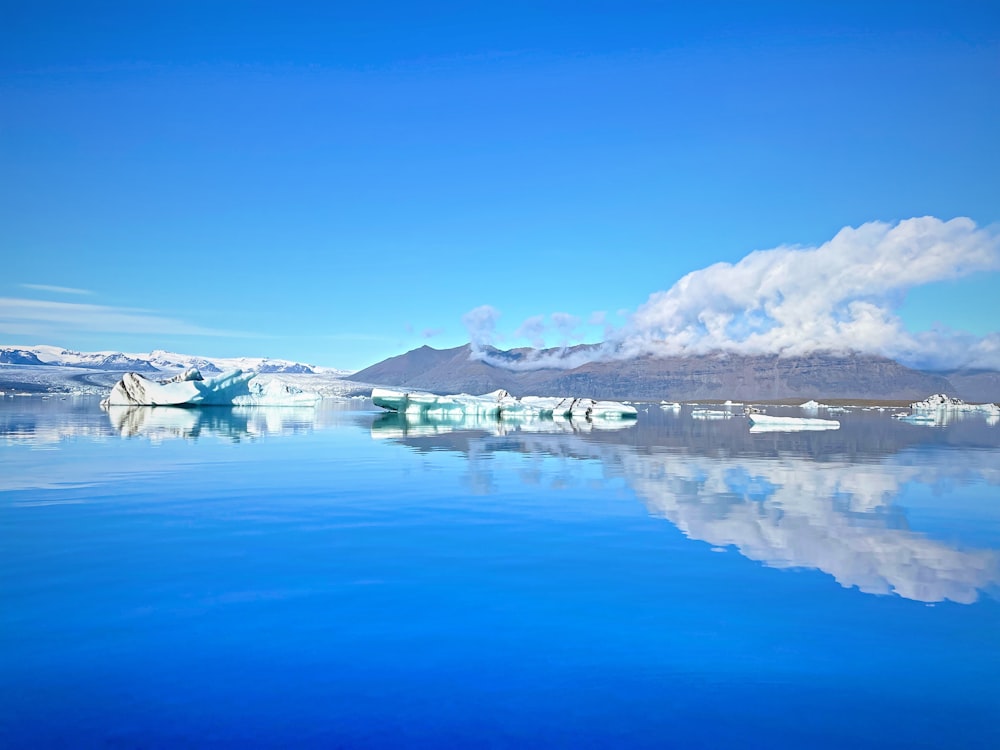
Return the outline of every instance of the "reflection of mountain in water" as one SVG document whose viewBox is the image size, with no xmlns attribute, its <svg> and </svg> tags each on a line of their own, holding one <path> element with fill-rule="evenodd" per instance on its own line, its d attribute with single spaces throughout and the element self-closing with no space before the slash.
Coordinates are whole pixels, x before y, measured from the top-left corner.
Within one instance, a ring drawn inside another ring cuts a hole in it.
<svg viewBox="0 0 1000 750">
<path fill-rule="evenodd" d="M 902 500 L 909 486 L 930 486 L 945 504 L 956 487 L 981 482 L 1000 487 L 1000 449 L 957 451 L 946 446 L 963 437 L 939 433 L 922 446 L 907 447 L 927 431 L 911 431 L 883 414 L 863 423 L 875 426 L 866 439 L 860 426 L 843 437 L 824 434 L 750 436 L 745 422 L 730 434 L 730 428 L 703 430 L 688 417 L 668 417 L 657 426 L 647 424 L 644 439 L 630 445 L 620 441 L 622 434 L 533 433 L 518 429 L 506 433 L 454 425 L 373 425 L 372 437 L 388 437 L 421 451 L 454 450 L 467 455 L 472 487 L 490 490 L 492 462 L 479 460 L 489 453 L 500 451 L 602 461 L 608 475 L 624 477 L 653 514 L 668 519 L 688 537 L 722 547 L 732 547 L 748 558 L 776 568 L 812 568 L 831 574 L 841 585 L 874 594 L 895 594 L 918 601 L 972 603 L 980 592 L 1000 582 L 1000 553 L 993 549 L 961 549 L 909 529 Z M 696 445 L 687 447 L 676 436 L 687 435 Z M 981 444 L 984 436 L 974 433 L 974 443 Z M 667 445 L 656 445 L 654 435 Z"/>
<path fill-rule="evenodd" d="M 287 434 L 311 430 L 316 418 L 316 410 L 312 408 L 227 407 L 198 408 L 113 406 L 106 409 L 110 421 L 115 431 L 124 437 L 140 436 L 155 440 L 175 438 L 196 439 L 202 436 L 222 437 L 235 442 L 270 434 Z"/>
</svg>

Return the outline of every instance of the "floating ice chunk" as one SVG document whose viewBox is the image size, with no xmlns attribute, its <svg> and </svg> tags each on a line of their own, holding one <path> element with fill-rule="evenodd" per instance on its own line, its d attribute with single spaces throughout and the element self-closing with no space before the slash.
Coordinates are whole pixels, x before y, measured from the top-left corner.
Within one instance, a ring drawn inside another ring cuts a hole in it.
<svg viewBox="0 0 1000 750">
<path fill-rule="evenodd" d="M 975 404 L 969 404 L 960 399 L 950 397 L 945 394 L 935 394 L 922 401 L 910 404 L 911 410 L 915 413 L 948 412 L 955 413 L 982 414 L 988 416 L 1000 416 L 1000 407 L 993 403 Z"/>
<path fill-rule="evenodd" d="M 660 408 L 666 411 L 668 410 L 677 411 L 681 409 L 681 404 L 677 402 L 660 401 Z"/>
<path fill-rule="evenodd" d="M 819 409 L 825 409 L 830 408 L 825 404 L 820 403 L 814 400 L 810 400 L 800 405 L 799 409 L 800 408 L 807 411 L 815 411 Z"/>
<path fill-rule="evenodd" d="M 836 420 L 776 416 L 753 412 L 749 412 L 747 416 L 751 424 L 751 430 L 755 432 L 776 431 L 819 430 L 840 429 L 840 422 Z"/>
<path fill-rule="evenodd" d="M 461 394 L 444 396 L 420 392 L 409 392 L 380 388 L 374 388 L 371 397 L 373 402 L 382 408 L 412 416 L 471 416 L 501 418 L 606 419 L 636 418 L 637 412 L 634 406 L 612 401 L 598 401 L 594 399 L 527 396 L 519 398 L 510 395 L 507 391 L 499 390 L 479 396 Z"/>
<path fill-rule="evenodd" d="M 102 402 L 104 406 L 315 406 L 319 398 L 316 394 L 303 392 L 298 389 L 275 380 L 264 383 L 256 379 L 256 373 L 238 370 L 206 380 L 197 369 L 192 368 L 179 375 L 162 382 L 150 380 L 135 372 L 126 373 Z"/>
<path fill-rule="evenodd" d="M 692 418 L 698 420 L 712 420 L 729 419 L 733 416 L 732 412 L 700 408 L 698 409 L 693 409 L 691 413 Z"/>
<path fill-rule="evenodd" d="M 955 420 L 967 417 L 985 417 L 988 425 L 994 426 L 1000 422 L 1000 407 L 993 403 L 975 404 L 969 404 L 960 399 L 950 397 L 945 394 L 934 394 L 923 401 L 911 403 L 911 415 L 896 417 L 902 421 L 914 424 L 937 426 L 945 425 Z"/>
</svg>

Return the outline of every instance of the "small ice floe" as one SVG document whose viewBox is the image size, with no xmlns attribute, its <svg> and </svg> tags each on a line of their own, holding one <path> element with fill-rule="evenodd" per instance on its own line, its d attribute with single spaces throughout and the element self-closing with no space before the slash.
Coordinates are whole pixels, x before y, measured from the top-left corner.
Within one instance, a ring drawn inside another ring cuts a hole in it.
<svg viewBox="0 0 1000 750">
<path fill-rule="evenodd" d="M 818 402 L 815 400 L 809 400 L 798 407 L 804 411 L 811 412 L 815 412 L 821 409 L 829 409 L 828 405 Z"/>
<path fill-rule="evenodd" d="M 836 420 L 779 416 L 765 414 L 754 408 L 748 408 L 746 415 L 751 425 L 751 432 L 795 431 L 812 430 L 834 430 L 840 428 L 840 422 Z"/>
<path fill-rule="evenodd" d="M 691 411 L 692 418 L 698 420 L 719 420 L 732 418 L 733 414 L 729 411 L 723 411 L 711 409 L 698 408 Z"/>
</svg>

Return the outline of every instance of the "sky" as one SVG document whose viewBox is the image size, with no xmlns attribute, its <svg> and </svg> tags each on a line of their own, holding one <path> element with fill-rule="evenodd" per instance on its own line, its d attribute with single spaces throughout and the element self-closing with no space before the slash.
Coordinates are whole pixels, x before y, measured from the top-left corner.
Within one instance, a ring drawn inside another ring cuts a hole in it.
<svg viewBox="0 0 1000 750">
<path fill-rule="evenodd" d="M 791 353 L 826 348 L 870 350 L 926 367 L 1000 367 L 1000 8 L 993 2 L 436 3 L 50 2 L 0 3 L 0 345 L 54 344 L 78 350 L 171 351 L 211 356 L 268 356 L 354 370 L 419 346 L 556 346 L 604 341 L 615 355 L 720 350 Z"/>
</svg>

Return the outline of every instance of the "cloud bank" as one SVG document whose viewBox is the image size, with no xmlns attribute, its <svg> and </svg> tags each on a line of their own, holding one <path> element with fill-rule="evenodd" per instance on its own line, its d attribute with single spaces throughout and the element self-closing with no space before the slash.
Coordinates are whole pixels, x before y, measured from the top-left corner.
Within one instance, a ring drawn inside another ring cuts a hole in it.
<svg viewBox="0 0 1000 750">
<path fill-rule="evenodd" d="M 1000 237 L 994 229 L 980 228 L 967 217 L 946 221 L 924 216 L 895 223 L 871 222 L 856 228 L 846 227 L 819 247 L 782 247 L 752 252 L 737 263 L 718 263 L 686 275 L 667 290 L 653 293 L 631 316 L 625 326 L 610 331 L 603 345 L 574 351 L 565 359 L 557 350 L 521 364 L 521 368 L 575 367 L 587 361 L 630 358 L 644 355 L 667 356 L 700 355 L 715 352 L 796 356 L 819 351 L 882 354 L 912 366 L 935 369 L 972 366 L 1000 370 L 1000 331 L 981 337 L 955 330 L 908 331 L 896 313 L 908 290 L 929 283 L 961 278 L 976 273 L 1000 270 Z M 539 318 L 527 320 L 521 332 L 540 342 L 543 333 Z M 498 313 L 491 307 L 493 332 Z"/>
</svg>

